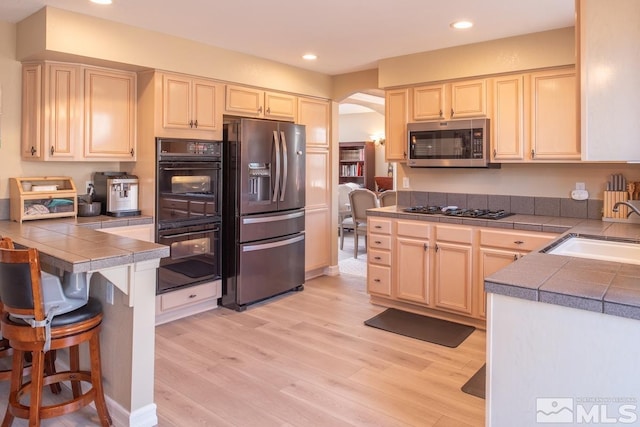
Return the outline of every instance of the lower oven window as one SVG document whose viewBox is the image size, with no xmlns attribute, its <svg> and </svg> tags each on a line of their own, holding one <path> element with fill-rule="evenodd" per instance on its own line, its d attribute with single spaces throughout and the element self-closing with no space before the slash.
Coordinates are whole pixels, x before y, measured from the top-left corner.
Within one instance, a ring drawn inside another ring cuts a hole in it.
<svg viewBox="0 0 640 427">
<path fill-rule="evenodd" d="M 221 248 L 220 223 L 211 224 L 162 230 L 158 233 L 158 243 L 170 246 L 170 256 L 161 260 L 158 272 L 158 285 L 157 290 L 158 294 L 197 284 L 219 279 L 221 275 L 221 256 L 220 252 Z"/>
</svg>

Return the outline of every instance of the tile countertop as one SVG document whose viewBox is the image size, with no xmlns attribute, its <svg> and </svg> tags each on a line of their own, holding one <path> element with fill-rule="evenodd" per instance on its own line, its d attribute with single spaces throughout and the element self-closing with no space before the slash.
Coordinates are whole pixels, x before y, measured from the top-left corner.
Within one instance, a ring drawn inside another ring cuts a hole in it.
<svg viewBox="0 0 640 427">
<path fill-rule="evenodd" d="M 533 301 L 542 302 L 640 320 L 640 265 L 627 264 L 548 254 L 534 251 L 490 276 L 485 279 L 485 291 Z M 640 243 L 640 224 L 601 221 L 597 220 L 528 215 L 514 215 L 498 220 L 479 220 L 471 218 L 448 217 L 443 215 L 412 214 L 404 212 L 402 205 L 367 210 L 369 216 L 381 216 L 446 223 L 455 223 L 473 226 L 560 233 L 558 240 L 566 233 L 627 239 Z"/>
<path fill-rule="evenodd" d="M 149 216 L 127 217 L 118 218 L 106 216 L 67 218 L 26 221 L 20 223 L 6 220 L 0 222 L 0 236 L 10 237 L 17 245 L 37 248 L 40 253 L 41 263 L 72 272 L 92 271 L 136 262 L 166 257 L 170 254 L 167 246 L 97 231 L 96 229 L 135 225 L 152 224 L 154 219 Z"/>
</svg>

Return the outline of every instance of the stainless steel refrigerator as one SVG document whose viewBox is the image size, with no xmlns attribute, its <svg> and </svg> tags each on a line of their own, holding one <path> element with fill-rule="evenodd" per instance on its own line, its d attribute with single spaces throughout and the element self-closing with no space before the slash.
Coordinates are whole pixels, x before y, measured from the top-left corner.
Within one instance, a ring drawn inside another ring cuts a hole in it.
<svg viewBox="0 0 640 427">
<path fill-rule="evenodd" d="M 305 244 L 305 127 L 291 123 L 253 119 L 227 119 L 224 126 L 223 195 L 223 286 L 222 305 L 240 311 L 245 309 L 248 305 L 291 290 L 302 290 L 304 284 Z"/>
</svg>

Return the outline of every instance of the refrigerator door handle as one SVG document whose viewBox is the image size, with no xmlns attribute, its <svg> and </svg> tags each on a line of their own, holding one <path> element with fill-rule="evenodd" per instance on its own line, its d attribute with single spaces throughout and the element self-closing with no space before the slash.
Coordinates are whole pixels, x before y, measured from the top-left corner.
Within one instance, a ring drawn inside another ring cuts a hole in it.
<svg viewBox="0 0 640 427">
<path fill-rule="evenodd" d="M 278 195 L 280 191 L 280 147 L 278 131 L 274 130 L 273 133 L 275 148 L 275 152 L 276 174 L 272 201 L 277 202 Z"/>
<path fill-rule="evenodd" d="M 284 201 L 285 199 L 287 180 L 288 182 L 288 164 L 287 145 L 284 131 L 281 131 L 282 150 L 283 170 L 283 175 L 281 193 L 280 201 Z"/>
<path fill-rule="evenodd" d="M 255 224 L 272 222 L 279 221 L 288 220 L 303 217 L 305 214 L 304 210 L 300 212 L 290 213 L 291 214 L 273 216 L 253 218 L 242 218 L 242 224 Z"/>
<path fill-rule="evenodd" d="M 244 252 L 248 252 L 269 249 L 288 245 L 304 240 L 305 237 L 304 234 L 299 236 L 292 238 L 280 241 L 268 243 L 261 244 L 247 245 L 243 246 L 242 251 Z"/>
</svg>

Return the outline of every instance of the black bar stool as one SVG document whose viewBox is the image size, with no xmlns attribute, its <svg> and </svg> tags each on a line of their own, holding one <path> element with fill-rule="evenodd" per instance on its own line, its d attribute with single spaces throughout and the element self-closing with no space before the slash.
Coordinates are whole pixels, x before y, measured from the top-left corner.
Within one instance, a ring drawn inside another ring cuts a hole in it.
<svg viewBox="0 0 640 427">
<path fill-rule="evenodd" d="M 85 305 L 67 313 L 57 314 L 56 307 L 47 307 L 43 298 L 39 258 L 37 249 L 5 249 L 0 247 L 0 298 L 4 306 L 1 321 L 2 334 L 8 340 L 13 350 L 11 381 L 9 399 L 2 427 L 9 427 L 15 417 L 29 419 L 29 426 L 39 426 L 41 419 L 51 418 L 74 412 L 94 401 L 102 427 L 111 426 L 111 420 L 105 403 L 102 382 L 99 335 L 102 318 L 102 308 L 99 300 L 90 297 Z M 44 386 L 70 380 L 73 397 L 65 402 L 46 406 L 41 405 Z M 48 352 L 69 348 L 69 370 L 47 374 L 45 356 Z M 79 344 L 89 342 L 90 371 L 80 371 L 79 354 Z M 32 353 L 31 382 L 25 382 L 23 371 L 26 353 Z M 91 387 L 83 393 L 81 387 L 82 382 L 90 383 Z M 1 246 L 13 247 L 10 240 Z M 25 405 L 26 395 L 29 403 Z"/>
</svg>

